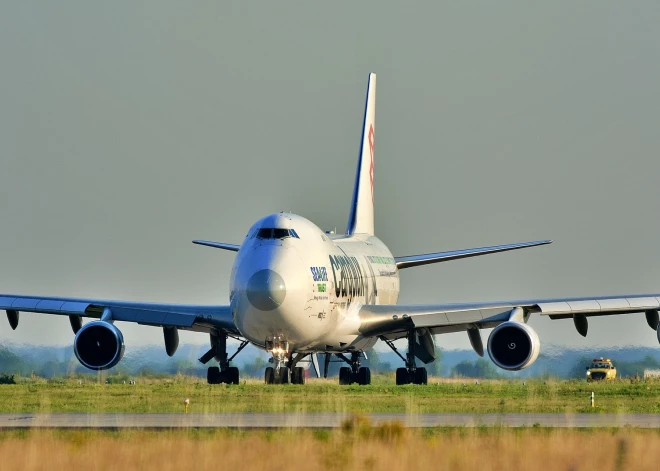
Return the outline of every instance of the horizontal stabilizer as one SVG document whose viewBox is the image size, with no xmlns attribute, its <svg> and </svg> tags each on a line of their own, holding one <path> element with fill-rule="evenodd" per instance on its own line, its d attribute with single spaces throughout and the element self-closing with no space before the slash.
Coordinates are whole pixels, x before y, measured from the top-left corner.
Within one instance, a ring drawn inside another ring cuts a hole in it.
<svg viewBox="0 0 660 471">
<path fill-rule="evenodd" d="M 240 245 L 232 244 L 217 242 L 202 240 L 193 240 L 192 243 L 199 245 L 207 246 L 236 252 L 240 249 Z"/>
<path fill-rule="evenodd" d="M 452 251 L 424 254 L 408 256 L 395 257 L 397 268 L 400 269 L 422 265 L 483 255 L 508 251 L 548 244 L 552 243 L 552 240 L 543 240 L 539 241 L 527 242 L 513 244 L 485 247 Z"/>
</svg>

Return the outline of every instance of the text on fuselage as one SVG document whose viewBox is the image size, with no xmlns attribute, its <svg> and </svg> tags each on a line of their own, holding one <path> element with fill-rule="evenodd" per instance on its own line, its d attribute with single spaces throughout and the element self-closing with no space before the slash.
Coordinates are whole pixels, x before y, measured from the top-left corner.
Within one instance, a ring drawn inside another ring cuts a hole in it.
<svg viewBox="0 0 660 471">
<path fill-rule="evenodd" d="M 365 287 L 365 282 L 363 278 L 362 270 L 356 258 L 348 256 L 336 256 L 330 255 L 329 258 L 332 271 L 336 297 L 342 297 L 346 296 L 351 297 L 360 296 L 364 295 Z"/>
<path fill-rule="evenodd" d="M 310 267 L 311 272 L 313 276 L 313 280 L 316 282 L 324 281 L 328 281 L 327 272 L 326 267 Z"/>
</svg>

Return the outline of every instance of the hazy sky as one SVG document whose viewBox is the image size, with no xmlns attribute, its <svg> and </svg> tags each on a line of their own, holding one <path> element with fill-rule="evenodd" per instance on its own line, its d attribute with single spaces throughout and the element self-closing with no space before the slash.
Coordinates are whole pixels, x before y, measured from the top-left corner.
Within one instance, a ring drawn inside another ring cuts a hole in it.
<svg viewBox="0 0 660 471">
<path fill-rule="evenodd" d="M 310 218 L 325 229 L 345 230 L 359 141 L 367 73 L 378 73 L 376 136 L 376 233 L 399 255 L 552 238 L 552 246 L 404 270 L 401 303 L 418 303 L 660 292 L 660 158 L 660 4 L 656 2 L 366 2 L 158 2 L 3 2 L 0 22 L 0 292 L 190 303 L 226 303 L 233 253 L 194 246 L 189 241 L 198 237 L 238 244 L 253 221 L 271 212 L 287 209 Z M 589 338 L 580 338 L 570 321 L 531 320 L 543 343 L 573 345 L 659 345 L 642 315 L 591 320 Z M 68 345 L 73 339 L 67 318 L 23 313 L 16 333 L 0 322 L 0 340 Z M 161 329 L 121 324 L 127 345 L 162 342 Z M 445 348 L 469 348 L 465 333 L 437 338 Z M 206 343 L 205 335 L 186 333 L 181 341 Z"/>
</svg>

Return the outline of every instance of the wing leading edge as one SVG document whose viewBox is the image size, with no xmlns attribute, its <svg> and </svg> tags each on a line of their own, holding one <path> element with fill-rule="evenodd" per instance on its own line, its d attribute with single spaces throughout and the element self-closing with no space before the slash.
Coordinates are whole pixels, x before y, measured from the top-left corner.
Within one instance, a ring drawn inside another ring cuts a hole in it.
<svg viewBox="0 0 660 471">
<path fill-rule="evenodd" d="M 518 308 L 522 309 L 524 323 L 533 314 L 546 315 L 553 319 L 560 319 L 636 313 L 646 313 L 649 326 L 657 329 L 657 321 L 652 323 L 650 319 L 657 318 L 657 312 L 660 308 L 660 294 L 603 297 L 554 299 L 544 300 L 528 300 L 459 304 L 417 305 L 365 305 L 360 307 L 359 314 L 361 321 L 359 332 L 365 336 L 381 336 L 391 339 L 402 337 L 411 330 L 425 328 L 434 334 L 464 331 L 474 328 L 491 328 L 509 320 L 513 312 Z M 586 336 L 586 330 L 579 332 Z"/>
<path fill-rule="evenodd" d="M 138 323 L 140 324 L 205 331 L 215 329 L 231 333 L 238 333 L 233 321 L 230 306 L 165 304 L 89 299 L 25 296 L 0 294 L 0 310 L 6 310 L 10 319 L 15 318 L 17 322 L 20 311 L 29 312 L 95 318 L 100 318 L 107 309 L 111 314 L 112 320 Z"/>
<path fill-rule="evenodd" d="M 520 249 L 537 246 L 551 244 L 552 240 L 535 241 L 511 244 L 459 250 L 416 255 L 395 257 L 397 268 L 400 269 L 429 264 L 483 255 L 496 253 Z"/>
</svg>

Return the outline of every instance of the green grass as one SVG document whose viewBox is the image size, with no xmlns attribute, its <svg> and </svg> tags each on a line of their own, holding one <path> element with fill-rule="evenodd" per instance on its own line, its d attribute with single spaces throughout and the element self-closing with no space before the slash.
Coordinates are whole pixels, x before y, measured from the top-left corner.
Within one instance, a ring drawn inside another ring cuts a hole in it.
<svg viewBox="0 0 660 471">
<path fill-rule="evenodd" d="M 417 413 L 451 412 L 492 413 L 505 412 L 608 413 L 660 413 L 660 382 L 634 382 L 622 380 L 610 383 L 588 383 L 577 381 L 527 381 L 525 386 L 521 381 L 481 381 L 478 385 L 472 380 L 444 380 L 432 379 L 427 386 L 395 386 L 391 376 L 375 376 L 373 386 L 340 386 L 333 380 L 311 380 L 305 385 L 265 385 L 258 381 L 248 381 L 236 386 L 209 385 L 202 379 L 177 376 L 167 378 L 151 379 L 137 379 L 137 384 L 104 384 L 91 377 L 47 382 L 39 379 L 18 378 L 16 385 L 0 385 L 0 412 L 139 412 L 144 413 L 183 412 L 183 398 L 190 398 L 190 412 L 356 412 L 363 413 L 394 412 Z M 589 403 L 591 391 L 595 392 L 596 407 L 592 409 Z"/>
</svg>

